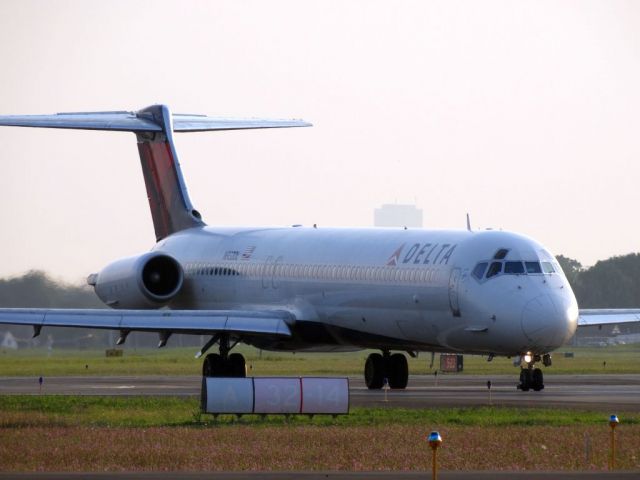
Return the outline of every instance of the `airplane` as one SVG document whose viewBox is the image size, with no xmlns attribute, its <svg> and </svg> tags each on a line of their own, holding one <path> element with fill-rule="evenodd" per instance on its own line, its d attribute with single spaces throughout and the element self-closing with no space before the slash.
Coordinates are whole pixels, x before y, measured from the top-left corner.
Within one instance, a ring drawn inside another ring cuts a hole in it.
<svg viewBox="0 0 640 480">
<path fill-rule="evenodd" d="M 466 229 L 457 231 L 395 228 L 330 228 L 307 226 L 233 228 L 208 226 L 190 201 L 176 151 L 173 133 L 311 126 L 302 120 L 233 119 L 171 113 L 167 105 L 153 105 L 134 112 L 126 111 L 0 116 L 0 126 L 11 126 L 123 131 L 135 133 L 157 242 L 148 252 L 115 261 L 86 279 L 109 309 L 0 309 L 0 323 L 32 326 L 36 337 L 44 327 L 76 327 L 118 330 L 120 346 L 132 331 L 157 332 L 161 348 L 174 333 L 211 336 L 195 357 L 202 356 L 217 343 L 218 353 L 208 353 L 203 362 L 203 376 L 242 377 L 246 375 L 244 356 L 230 351 L 240 342 L 273 351 L 349 351 L 374 348 L 363 368 L 367 388 L 407 388 L 409 374 L 406 354 L 416 356 L 418 352 L 471 354 L 514 357 L 520 365 L 519 389 L 539 391 L 545 388 L 541 364 L 551 366 L 551 352 L 570 340 L 579 326 L 640 321 L 640 310 L 580 310 L 566 277 L 551 251 L 525 235 L 503 231 Z"/>
</svg>

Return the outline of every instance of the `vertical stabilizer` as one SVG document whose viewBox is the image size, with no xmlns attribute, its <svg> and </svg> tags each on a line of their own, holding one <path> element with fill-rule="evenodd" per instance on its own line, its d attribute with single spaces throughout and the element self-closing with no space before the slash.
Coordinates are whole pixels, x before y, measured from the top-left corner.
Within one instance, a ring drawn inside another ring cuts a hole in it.
<svg viewBox="0 0 640 480">
<path fill-rule="evenodd" d="M 137 132 L 138 149 L 157 242 L 173 233 L 190 228 L 205 225 L 197 211 L 191 204 L 181 171 L 173 139 L 173 131 L 172 118 L 169 108 L 165 105 L 155 105 L 136 112 L 137 117 L 149 120 L 163 128 L 161 132 Z"/>
</svg>

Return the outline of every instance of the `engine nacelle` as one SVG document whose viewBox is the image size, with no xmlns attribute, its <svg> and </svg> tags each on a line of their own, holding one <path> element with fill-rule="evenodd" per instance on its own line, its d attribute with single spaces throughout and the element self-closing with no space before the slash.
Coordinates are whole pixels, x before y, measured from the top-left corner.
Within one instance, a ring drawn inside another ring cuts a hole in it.
<svg viewBox="0 0 640 480">
<path fill-rule="evenodd" d="M 112 263 L 96 274 L 90 275 L 86 282 L 94 286 L 96 294 L 104 303 L 113 308 L 126 309 L 152 309 L 161 307 L 165 305 L 178 294 L 182 287 L 184 277 L 181 265 L 171 256 L 158 252 L 150 252 L 142 255 L 125 258 Z"/>
</svg>

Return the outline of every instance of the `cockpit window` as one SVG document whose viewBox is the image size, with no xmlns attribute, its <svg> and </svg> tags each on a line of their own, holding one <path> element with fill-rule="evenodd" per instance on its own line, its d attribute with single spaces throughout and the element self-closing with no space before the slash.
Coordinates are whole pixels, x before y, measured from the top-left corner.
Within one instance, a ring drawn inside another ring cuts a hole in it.
<svg viewBox="0 0 640 480">
<path fill-rule="evenodd" d="M 499 249 L 494 256 L 494 259 L 499 260 L 501 260 L 505 258 L 508 253 L 509 250 L 507 249 Z"/>
<path fill-rule="evenodd" d="M 557 263 L 549 261 L 542 261 L 496 260 L 495 257 L 508 255 L 509 250 L 505 249 L 500 249 L 494 256 L 494 261 L 482 261 L 477 263 L 472 272 L 472 276 L 481 281 L 497 276 L 501 274 L 508 275 L 552 274 L 557 273 L 563 273 Z"/>
<path fill-rule="evenodd" d="M 481 280 L 484 276 L 488 263 L 486 262 L 482 262 L 477 264 L 472 273 L 473 276 L 479 280 Z"/>
<path fill-rule="evenodd" d="M 490 278 L 501 273 L 502 269 L 502 262 L 493 262 L 489 268 L 488 272 L 487 273 L 487 278 Z"/>
<path fill-rule="evenodd" d="M 525 270 L 522 262 L 516 261 L 506 261 L 505 264 L 504 273 L 507 274 L 524 274 Z"/>
<path fill-rule="evenodd" d="M 525 264 L 526 270 L 528 274 L 538 274 L 542 273 L 542 271 L 541 266 L 539 262 L 525 262 Z"/>
<path fill-rule="evenodd" d="M 555 273 L 555 270 L 551 262 L 541 262 L 543 272 L 547 274 Z"/>
</svg>

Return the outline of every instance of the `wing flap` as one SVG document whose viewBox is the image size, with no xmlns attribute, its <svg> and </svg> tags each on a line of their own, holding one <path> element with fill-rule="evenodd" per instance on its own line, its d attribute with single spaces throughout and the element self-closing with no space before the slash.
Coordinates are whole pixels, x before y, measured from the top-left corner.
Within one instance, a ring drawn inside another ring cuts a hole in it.
<svg viewBox="0 0 640 480">
<path fill-rule="evenodd" d="M 87 328 L 155 332 L 167 332 L 197 334 L 211 334 L 221 332 L 241 334 L 289 337 L 291 333 L 288 324 L 294 320 L 293 316 L 285 311 L 248 311 L 196 310 L 129 310 L 85 309 L 40 309 L 6 308 L 0 310 L 0 324 Z"/>
<path fill-rule="evenodd" d="M 581 309 L 579 312 L 578 327 L 603 325 L 625 323 L 629 323 L 640 322 L 640 309 Z"/>
</svg>

